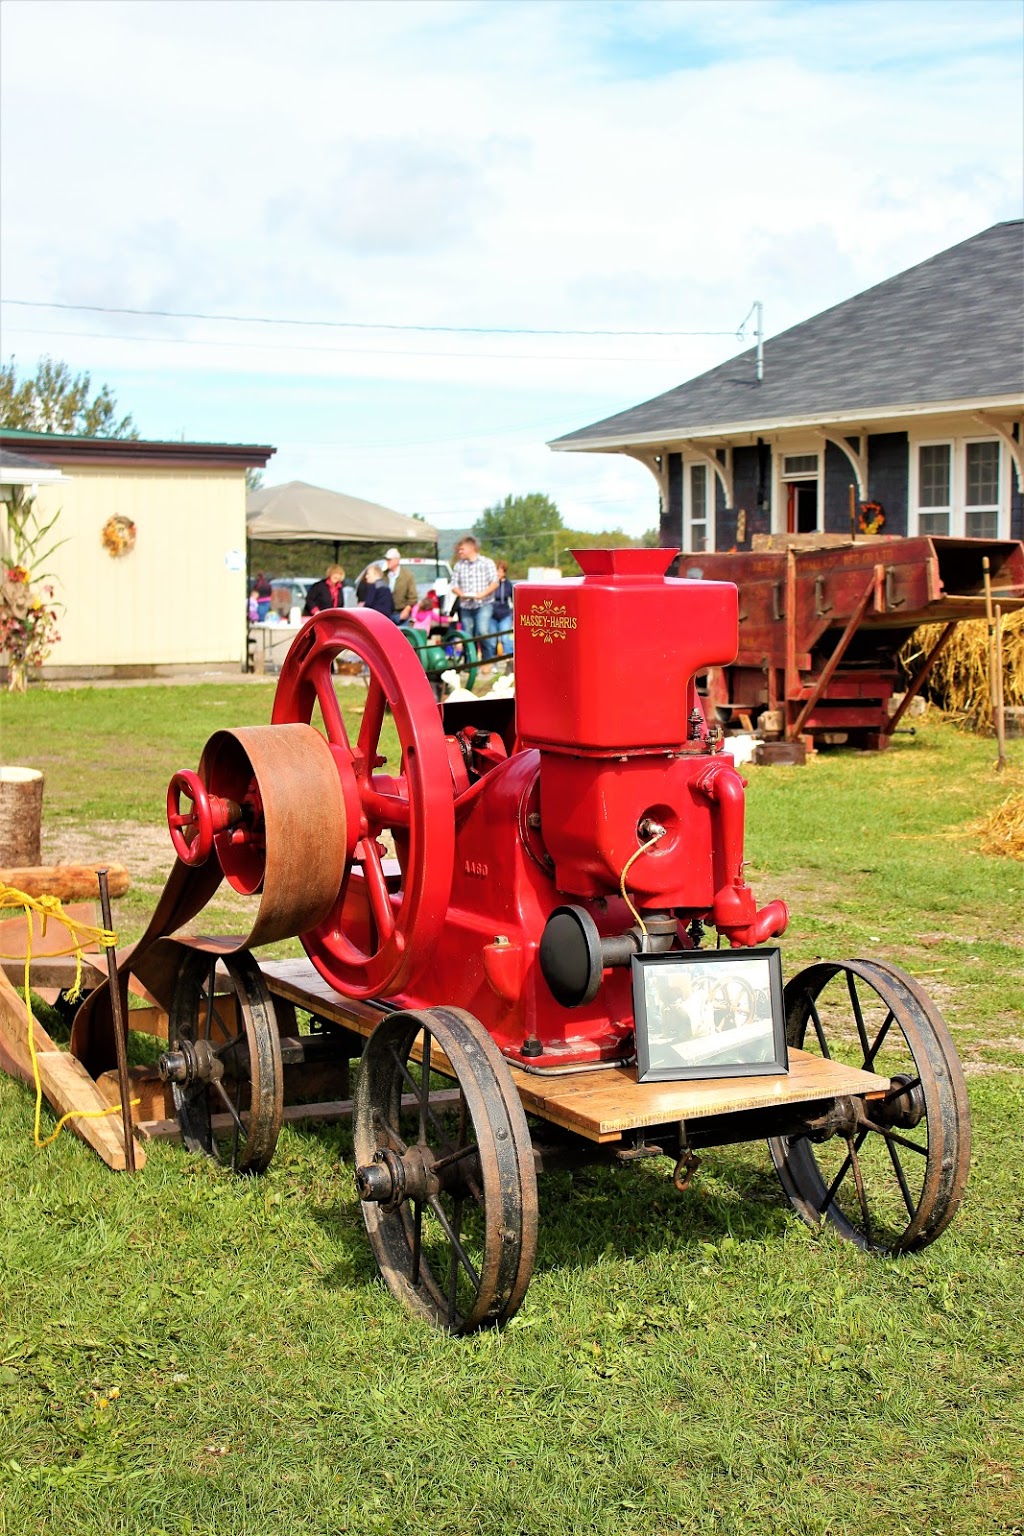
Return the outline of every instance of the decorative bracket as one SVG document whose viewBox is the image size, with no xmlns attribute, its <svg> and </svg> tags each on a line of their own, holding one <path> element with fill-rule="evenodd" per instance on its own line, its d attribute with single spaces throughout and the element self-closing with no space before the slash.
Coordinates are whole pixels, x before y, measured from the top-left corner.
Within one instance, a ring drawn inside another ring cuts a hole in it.
<svg viewBox="0 0 1024 1536">
<path fill-rule="evenodd" d="M 857 434 L 861 446 L 859 451 L 855 451 L 846 439 L 824 429 L 817 429 L 817 435 L 823 443 L 831 443 L 843 453 L 850 463 L 854 471 L 857 485 L 858 500 L 862 502 L 867 501 L 867 435 L 864 431 Z"/>
<path fill-rule="evenodd" d="M 983 411 L 973 413 L 973 418 L 987 430 L 994 431 L 1007 446 L 1017 472 L 1018 486 L 1024 491 L 1024 445 L 1013 437 L 1012 433 L 1007 425 L 991 417 Z"/>
</svg>

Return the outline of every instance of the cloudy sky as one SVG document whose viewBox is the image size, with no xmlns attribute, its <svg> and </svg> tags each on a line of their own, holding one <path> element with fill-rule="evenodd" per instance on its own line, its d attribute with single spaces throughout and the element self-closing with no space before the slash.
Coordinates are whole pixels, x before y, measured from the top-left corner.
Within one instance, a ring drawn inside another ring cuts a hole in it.
<svg viewBox="0 0 1024 1536">
<path fill-rule="evenodd" d="M 656 518 L 655 485 L 643 467 L 618 456 L 551 454 L 546 440 L 655 395 L 743 349 L 736 332 L 759 298 L 769 336 L 1023 209 L 1022 8 L 1018 0 L 519 0 L 349 0 L 173 0 L 1 0 L 0 348 L 28 373 L 46 352 L 109 383 L 146 437 L 275 443 L 268 482 L 304 478 L 459 527 L 506 493 L 548 492 L 574 527 L 646 529 Z"/>
</svg>

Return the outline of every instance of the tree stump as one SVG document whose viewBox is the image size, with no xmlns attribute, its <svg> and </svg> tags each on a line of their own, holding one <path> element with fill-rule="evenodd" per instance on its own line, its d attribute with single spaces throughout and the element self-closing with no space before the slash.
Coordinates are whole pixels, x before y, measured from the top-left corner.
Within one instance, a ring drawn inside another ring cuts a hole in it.
<svg viewBox="0 0 1024 1536">
<path fill-rule="evenodd" d="M 0 766 L 0 866 L 35 866 L 41 863 L 41 826 L 44 777 L 39 770 L 14 766 Z"/>
</svg>

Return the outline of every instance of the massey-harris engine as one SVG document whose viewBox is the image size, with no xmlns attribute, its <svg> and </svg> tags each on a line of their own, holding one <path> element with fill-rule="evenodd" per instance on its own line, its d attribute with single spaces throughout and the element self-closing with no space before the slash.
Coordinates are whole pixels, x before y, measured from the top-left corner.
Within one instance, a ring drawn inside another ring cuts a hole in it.
<svg viewBox="0 0 1024 1536">
<path fill-rule="evenodd" d="M 344 829 L 322 824 L 309 806 L 309 837 L 346 839 L 345 871 L 339 898 L 327 919 L 301 940 L 323 977 L 343 995 L 384 997 L 405 1007 L 459 1004 L 481 1019 L 507 1057 L 541 1070 L 633 1055 L 630 957 L 639 951 L 690 947 L 708 922 L 733 946 L 756 945 L 785 930 L 787 911 L 780 901 L 759 910 L 743 876 L 744 782 L 721 750 L 721 734 L 703 719 L 694 674 L 732 659 L 737 647 L 737 593 L 732 584 L 665 578 L 672 550 L 579 551 L 583 578 L 517 588 L 515 618 L 516 697 L 449 704 L 441 716 L 411 648 L 399 632 L 372 613 L 328 612 L 315 617 L 297 639 L 282 670 L 274 708 L 274 724 L 310 720 L 318 707 L 337 767 L 346 811 Z M 329 662 L 342 648 L 362 655 L 370 671 L 369 693 L 357 736 L 345 729 Z M 378 749 L 387 710 L 397 729 L 403 756 L 392 776 Z M 234 852 L 224 831 L 216 839 L 230 880 Z"/>
</svg>

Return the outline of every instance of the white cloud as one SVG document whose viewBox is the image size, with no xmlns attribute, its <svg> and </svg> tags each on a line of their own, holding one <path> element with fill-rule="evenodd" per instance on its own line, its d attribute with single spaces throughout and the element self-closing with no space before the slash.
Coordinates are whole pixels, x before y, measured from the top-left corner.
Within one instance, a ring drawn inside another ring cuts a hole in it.
<svg viewBox="0 0 1024 1536">
<path fill-rule="evenodd" d="M 2 295 L 163 309 L 407 323 L 723 331 L 737 324 L 755 297 L 764 299 L 771 334 L 1021 209 L 1021 19 L 1015 5 L 977 3 L 777 3 L 773 0 L 706 0 L 683 4 L 169 4 L 5 0 L 2 10 Z M 426 415 L 443 452 L 373 450 L 363 460 L 375 499 L 444 502 L 552 486 L 618 521 L 654 487 L 643 469 L 617 459 L 550 456 L 542 440 L 658 393 L 738 350 L 728 336 L 670 340 L 439 336 L 240 326 L 4 309 L 4 347 L 26 361 L 47 349 L 114 382 L 129 409 L 140 389 L 146 433 L 309 439 L 294 401 L 314 396 L 327 423 L 331 391 L 356 380 L 377 409 L 364 434 L 377 445 Z M 337 446 L 281 453 L 282 478 L 301 462 L 328 483 L 357 465 L 326 426 L 317 436 Z M 491 423 L 545 418 L 552 422 L 524 444 L 472 436 Z M 234 400 L 244 399 L 254 427 L 240 426 Z M 212 378 L 234 377 L 234 387 L 202 388 Z"/>
</svg>

